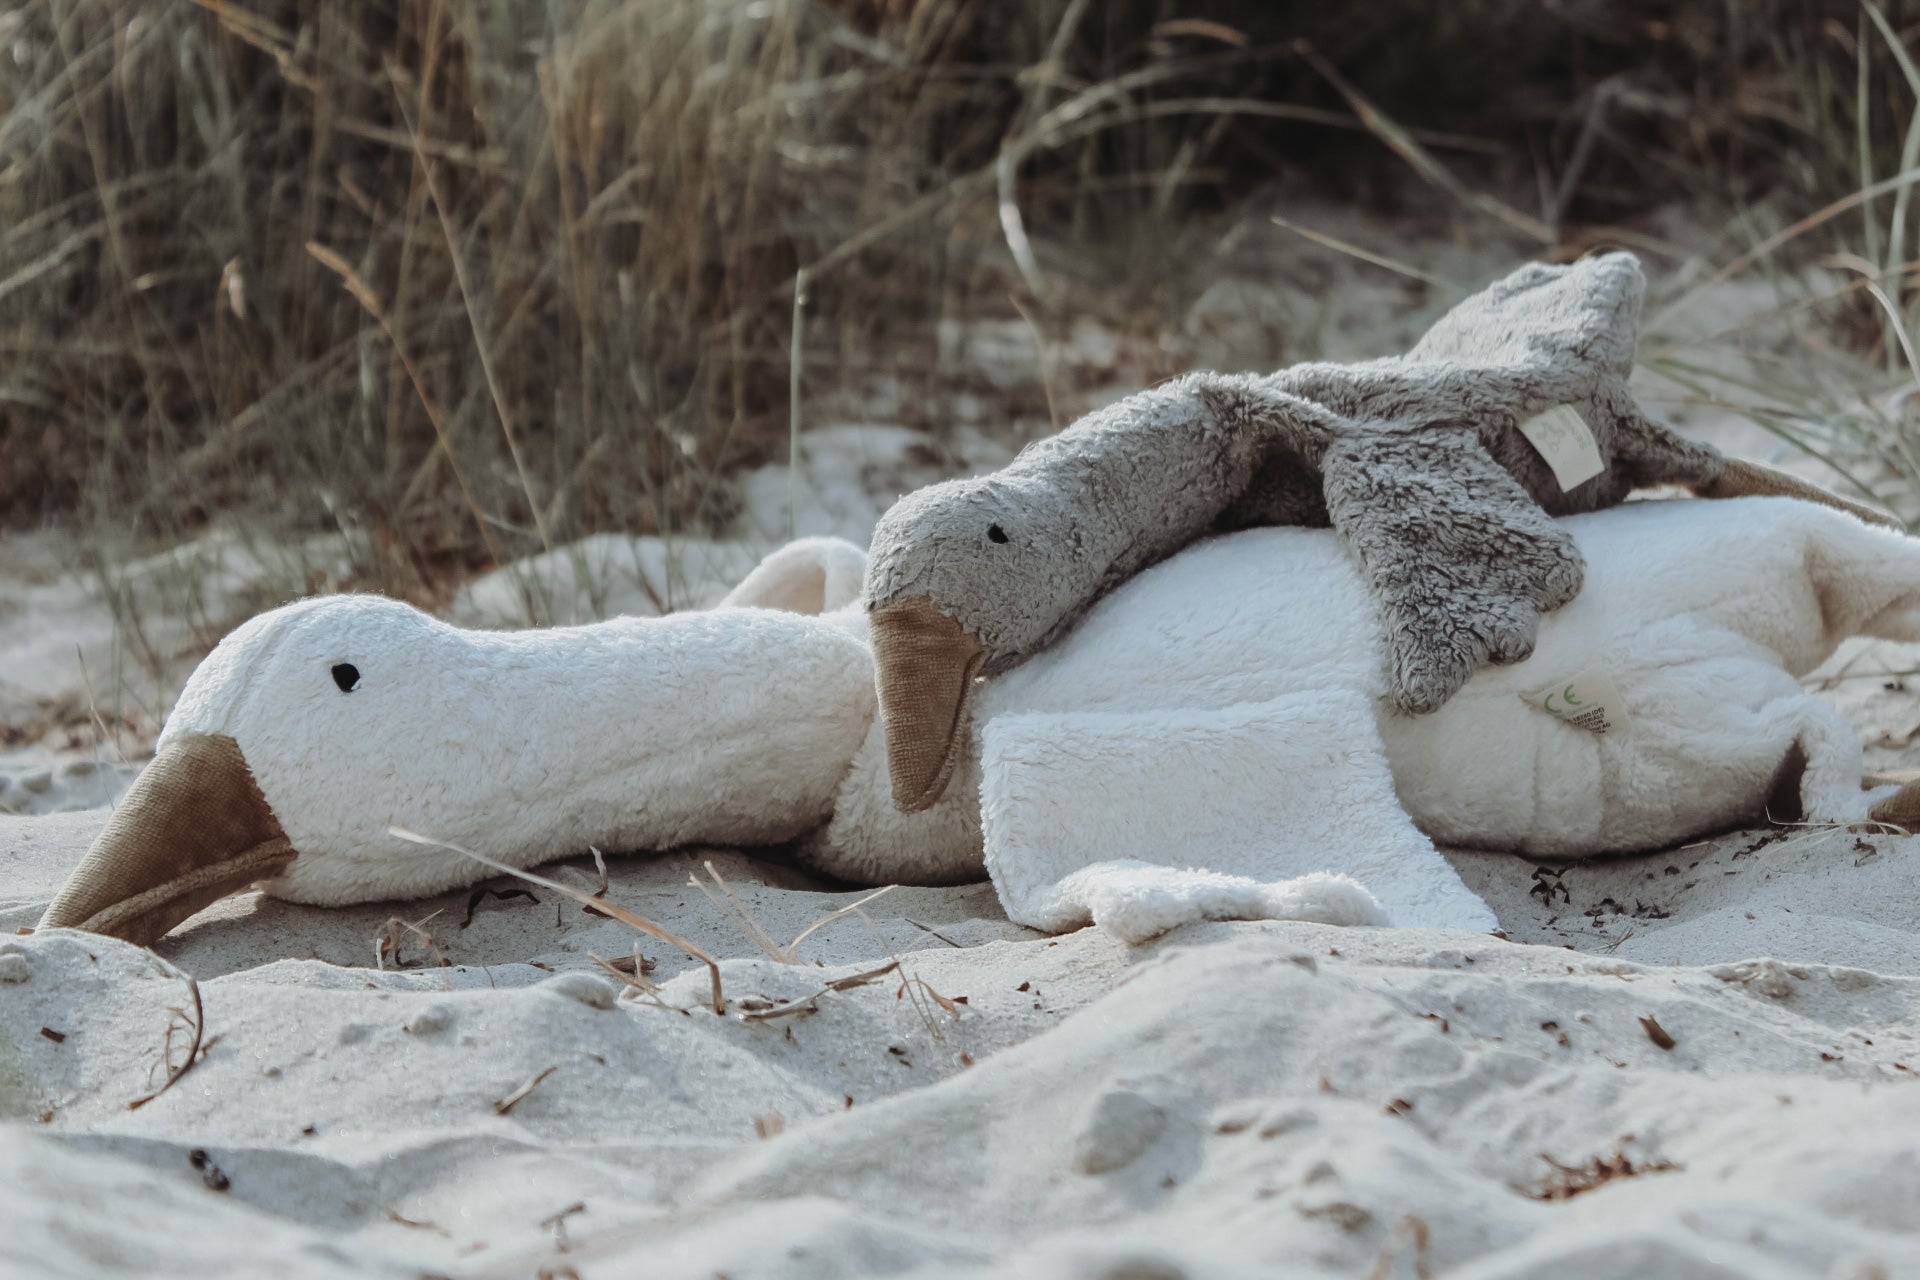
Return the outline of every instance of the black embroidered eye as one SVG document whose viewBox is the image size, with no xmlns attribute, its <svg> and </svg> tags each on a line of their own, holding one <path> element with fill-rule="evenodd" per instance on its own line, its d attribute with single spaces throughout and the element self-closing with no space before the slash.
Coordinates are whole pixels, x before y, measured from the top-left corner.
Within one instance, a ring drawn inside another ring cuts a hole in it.
<svg viewBox="0 0 1920 1280">
<path fill-rule="evenodd" d="M 355 665 L 348 663 L 342 663 L 331 667 L 331 676 L 341 692 L 352 692 L 357 688 L 360 678 L 360 673 Z"/>
<path fill-rule="evenodd" d="M 1008 536 L 998 524 L 989 525 L 987 532 L 988 539 L 997 544 L 1004 544 L 1008 542 Z"/>
</svg>

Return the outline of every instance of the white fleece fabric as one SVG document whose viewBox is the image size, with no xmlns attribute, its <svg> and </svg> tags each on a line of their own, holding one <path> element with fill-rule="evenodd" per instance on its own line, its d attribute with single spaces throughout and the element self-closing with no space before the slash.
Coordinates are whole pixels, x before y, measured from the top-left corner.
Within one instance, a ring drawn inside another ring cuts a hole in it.
<svg viewBox="0 0 1920 1280">
<path fill-rule="evenodd" d="M 1765 816 L 1766 801 L 1796 747 L 1807 763 L 1799 780 L 1804 816 L 1812 821 L 1860 821 L 1874 798 L 1860 789 L 1860 744 L 1840 714 L 1797 682 L 1851 634 L 1920 639 L 1920 543 L 1804 501 L 1646 502 L 1566 521 L 1589 565 L 1582 598 L 1544 619 L 1535 655 L 1524 663 L 1485 670 L 1436 715 L 1406 718 L 1385 703 L 1383 646 L 1358 571 L 1336 539 L 1317 531 L 1269 528 L 1210 540 L 1144 572 L 1101 602 L 1059 643 L 979 692 L 973 740 L 948 799 L 925 814 L 884 816 L 877 801 L 860 803 L 868 822 L 834 831 L 817 853 L 825 866 L 883 875 L 905 848 L 942 866 L 961 852 L 938 842 L 979 805 L 986 864 L 1013 919 L 1051 929 L 1091 919 L 1127 937 L 1173 920 L 1285 913 L 1251 886 L 1266 886 L 1298 909 L 1304 874 L 1345 873 L 1367 886 L 1392 923 L 1487 929 L 1491 918 L 1429 842 L 1565 857 L 1659 848 Z M 1601 671 L 1625 702 L 1625 729 L 1600 735 L 1554 718 L 1526 696 Z M 1142 861 L 1183 872 L 1116 899 L 1104 891 Z M 859 791 L 884 792 L 877 733 L 862 748 Z M 1390 775 L 1399 802 L 1366 780 Z"/>
<path fill-rule="evenodd" d="M 1496 924 L 1484 904 L 1464 887 L 1398 805 L 1369 700 L 1350 690 L 1306 692 L 1214 710 L 1063 714 L 1011 713 L 994 716 L 982 729 L 983 782 L 980 791 L 987 867 L 1011 916 L 1056 932 L 1093 922 L 1133 942 L 1194 918 L 1299 918 L 1337 924 L 1398 924 L 1491 929 Z M 1329 863 L 1330 849 L 1354 855 Z"/>
<path fill-rule="evenodd" d="M 161 748 L 189 733 L 233 736 L 298 857 L 268 890 L 297 901 L 332 904 L 426 894 L 485 878 L 487 869 L 457 852 L 404 842 L 387 833 L 393 824 L 523 867 L 587 850 L 659 850 L 689 843 L 759 845 L 793 840 L 827 821 L 849 762 L 876 714 L 868 651 L 860 639 L 801 614 L 742 607 L 518 633 L 464 631 L 382 596 L 351 595 L 297 602 L 249 621 L 221 642 L 190 678 L 159 740 Z M 350 691 L 340 688 L 333 669 L 346 663 L 358 676 Z"/>
<path fill-rule="evenodd" d="M 947 798 L 924 814 L 891 807 L 858 583 L 861 552 L 838 540 L 812 540 L 777 551 L 716 611 L 514 634 L 463 631 L 376 596 L 335 597 L 283 607 L 238 628 L 194 673 L 161 740 L 196 732 L 232 734 L 300 856 L 270 891 L 322 904 L 416 895 L 482 879 L 486 870 L 456 854 L 392 840 L 393 822 L 524 865 L 585 850 L 643 851 L 685 843 L 773 844 L 811 831 L 805 854 L 822 869 L 860 882 L 945 882 L 989 872 L 1012 919 L 1051 931 L 1090 921 L 1133 941 L 1198 918 L 1278 917 L 1487 929 L 1492 919 L 1429 840 L 1562 856 L 1659 847 L 1761 816 L 1783 762 L 1799 748 L 1806 816 L 1839 822 L 1865 817 L 1859 744 L 1841 718 L 1796 682 L 1849 634 L 1920 640 L 1920 543 L 1791 499 L 1633 504 L 1566 522 L 1588 563 L 1587 590 L 1545 621 L 1529 662 L 1482 672 L 1438 714 L 1411 720 L 1388 709 L 1379 629 L 1357 568 L 1327 532 L 1270 528 L 1204 541 L 1138 576 L 1101 601 L 1060 643 L 980 690 L 971 738 Z M 1598 667 L 1622 693 L 1630 727 L 1601 737 L 1559 721 L 1520 696 Z M 332 669 L 346 662 L 359 678 L 346 692 Z"/>
<path fill-rule="evenodd" d="M 1594 592 L 1555 613 L 1527 664 L 1488 671 L 1467 686 L 1459 704 L 1425 719 L 1394 717 L 1381 722 L 1403 801 L 1425 830 L 1442 842 L 1566 857 L 1649 849 L 1760 817 L 1769 788 L 1796 743 L 1808 759 L 1800 790 L 1806 818 L 1821 822 L 1862 820 L 1871 800 L 1861 790 L 1858 738 L 1833 706 L 1802 689 L 1798 681 L 1852 634 L 1912 641 L 1920 632 L 1920 542 L 1786 499 L 1749 499 L 1718 516 L 1707 503 L 1647 503 L 1576 521 Z M 1597 667 L 1610 673 L 1625 702 L 1631 729 L 1621 735 L 1591 736 L 1538 712 L 1515 716 L 1519 696 Z"/>
</svg>

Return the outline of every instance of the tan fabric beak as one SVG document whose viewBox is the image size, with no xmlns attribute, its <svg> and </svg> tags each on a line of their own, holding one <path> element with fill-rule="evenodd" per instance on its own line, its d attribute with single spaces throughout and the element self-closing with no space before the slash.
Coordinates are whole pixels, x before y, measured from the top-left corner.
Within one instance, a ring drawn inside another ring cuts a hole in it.
<svg viewBox="0 0 1920 1280">
<path fill-rule="evenodd" d="M 915 597 L 875 610 L 870 617 L 879 704 L 885 730 L 894 805 L 903 812 L 917 812 L 931 807 L 942 798 L 958 759 L 973 689 L 985 656 L 982 644 L 925 597 Z"/>
<path fill-rule="evenodd" d="M 206 905 L 283 870 L 297 856 L 253 778 L 237 742 L 225 735 L 200 735 L 182 739 L 165 747 L 137 778 L 107 824 L 40 921 L 38 928 L 71 927 L 148 945 Z"/>
<path fill-rule="evenodd" d="M 1816 502 L 1851 514 L 1867 522 L 1904 532 L 1906 526 L 1890 513 L 1868 505 L 1850 500 L 1788 473 L 1751 461 L 1735 459 L 1730 461 L 1719 479 L 1709 484 L 1691 486 L 1691 492 L 1702 498 L 1728 498 L 1746 496 L 1785 496 Z"/>
<path fill-rule="evenodd" d="M 1898 783 L 1902 789 L 1874 805 L 1869 816 L 1874 821 L 1897 827 L 1909 832 L 1920 831 L 1920 772 L 1912 770 L 1897 770 L 1867 775 L 1862 784 L 1869 787 Z"/>
</svg>

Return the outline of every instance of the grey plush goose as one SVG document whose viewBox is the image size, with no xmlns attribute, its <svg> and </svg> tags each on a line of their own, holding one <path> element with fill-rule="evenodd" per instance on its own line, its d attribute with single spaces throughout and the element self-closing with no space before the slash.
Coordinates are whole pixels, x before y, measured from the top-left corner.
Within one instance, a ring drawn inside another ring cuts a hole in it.
<svg viewBox="0 0 1920 1280">
<path fill-rule="evenodd" d="M 997 473 L 930 486 L 900 500 L 878 523 L 866 583 L 895 804 L 910 812 L 937 802 L 953 769 L 975 678 L 1000 673 L 1047 646 L 1112 587 L 1205 535 L 1260 525 L 1334 526 L 1359 557 L 1385 627 L 1391 697 L 1403 712 L 1437 710 L 1486 662 L 1515 663 L 1531 654 L 1538 617 L 1574 598 L 1584 571 L 1576 545 L 1552 518 L 1613 505 L 1637 488 L 1677 484 L 1704 498 L 1765 494 L 1806 497 L 1885 524 L 1891 518 L 1786 474 L 1685 439 L 1643 414 L 1629 388 L 1644 278 L 1634 255 L 1616 252 L 1561 266 L 1530 264 L 1452 308 L 1407 355 L 1353 364 L 1310 363 L 1269 375 L 1196 373 L 1121 400 L 1032 445 Z M 1522 427 L 1549 410 L 1572 411 L 1590 434 L 1600 471 L 1567 488 Z"/>
</svg>

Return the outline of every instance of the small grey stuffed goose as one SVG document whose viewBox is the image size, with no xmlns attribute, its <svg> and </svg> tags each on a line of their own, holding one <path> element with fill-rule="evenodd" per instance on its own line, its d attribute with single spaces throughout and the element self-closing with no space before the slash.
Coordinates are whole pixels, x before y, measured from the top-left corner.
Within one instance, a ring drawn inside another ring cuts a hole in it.
<svg viewBox="0 0 1920 1280">
<path fill-rule="evenodd" d="M 1577 595 L 1584 571 L 1576 546 L 1551 518 L 1619 503 L 1633 488 L 1678 484 L 1705 498 L 1764 493 L 1804 496 L 1882 523 L 1889 517 L 1786 475 L 1684 439 L 1642 414 L 1628 387 L 1644 280 L 1635 256 L 1619 252 L 1560 267 L 1532 263 L 1453 308 L 1405 355 L 1356 364 L 1305 364 L 1268 376 L 1195 373 L 1120 401 L 1029 447 L 998 473 L 931 486 L 899 500 L 875 529 L 866 587 L 895 804 L 912 812 L 940 799 L 957 755 L 974 679 L 1003 671 L 1046 646 L 1111 587 L 1205 535 L 1255 525 L 1333 526 L 1347 538 L 1363 565 L 1386 627 L 1392 697 L 1409 714 L 1437 710 L 1486 662 L 1516 662 L 1530 655 L 1538 617 Z M 1552 409 L 1565 439 L 1571 409 L 1574 464 L 1591 475 L 1567 486 L 1528 433 Z"/>
</svg>

